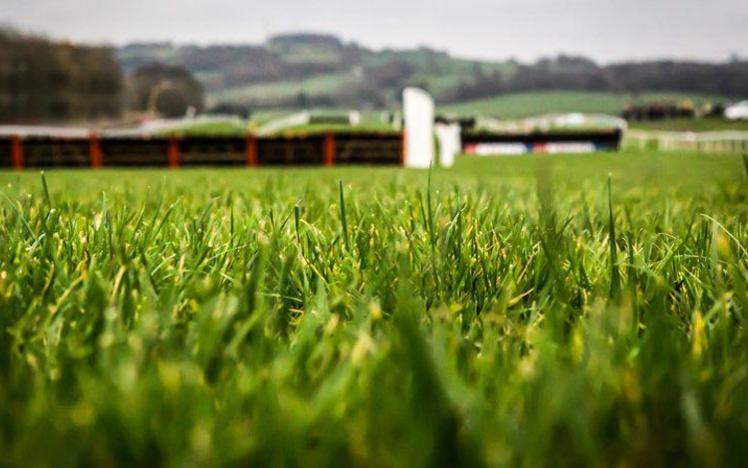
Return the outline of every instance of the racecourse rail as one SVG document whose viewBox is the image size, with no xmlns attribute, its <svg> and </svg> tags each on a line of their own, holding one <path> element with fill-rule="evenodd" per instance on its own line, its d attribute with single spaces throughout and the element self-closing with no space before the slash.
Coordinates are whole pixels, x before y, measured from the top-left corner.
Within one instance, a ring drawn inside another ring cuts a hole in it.
<svg viewBox="0 0 748 468">
<path fill-rule="evenodd" d="M 626 146 L 634 148 L 644 149 L 652 147 L 662 151 L 693 151 L 711 153 L 748 153 L 748 132 L 744 131 L 683 132 L 629 130 L 626 136 Z"/>
<path fill-rule="evenodd" d="M 0 168 L 87 167 L 162 167 L 177 168 L 185 166 L 268 166 L 291 165 L 297 166 L 374 165 L 405 165 L 405 132 L 330 132 L 316 134 L 261 136 L 250 134 L 242 136 L 183 136 L 101 135 L 96 133 L 67 135 L 21 134 L 0 135 Z M 519 142 L 540 144 L 557 141 L 591 141 L 607 149 L 617 149 L 622 134 L 617 130 L 612 132 L 601 132 L 506 134 L 488 133 L 484 134 L 462 133 L 463 146 L 480 142 Z"/>
<path fill-rule="evenodd" d="M 367 164 L 401 165 L 403 156 L 403 136 L 399 133 L 328 133 L 318 135 L 259 137 L 251 134 L 242 137 L 232 136 L 146 137 L 124 136 L 102 136 L 92 133 L 86 137 L 12 136 L 0 137 L 0 166 L 18 169 L 44 167 L 165 167 L 176 168 L 184 166 L 252 166 L 275 165 L 308 165 Z"/>
</svg>

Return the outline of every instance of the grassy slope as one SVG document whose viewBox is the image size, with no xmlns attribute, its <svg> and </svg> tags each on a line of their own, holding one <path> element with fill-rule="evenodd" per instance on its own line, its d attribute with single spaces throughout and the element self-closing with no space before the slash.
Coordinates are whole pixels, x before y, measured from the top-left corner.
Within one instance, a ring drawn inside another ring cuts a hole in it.
<svg viewBox="0 0 748 468">
<path fill-rule="evenodd" d="M 615 155 L 462 159 L 453 170 L 434 170 L 429 193 L 426 172 L 379 168 L 293 170 L 67 171 L 47 173 L 48 195 L 37 173 L 0 173 L 0 330 L 0 451 L 7 465 L 202 464 L 393 466 L 462 465 L 739 465 L 747 457 L 748 336 L 745 331 L 748 228 L 748 194 L 743 163 L 738 157 L 623 153 Z M 615 243 L 611 244 L 606 177 L 612 173 Z M 345 189 L 343 210 L 337 182 Z"/>
<path fill-rule="evenodd" d="M 269 102 L 294 98 L 300 93 L 305 93 L 309 96 L 329 95 L 345 87 L 347 83 L 355 81 L 355 77 L 348 73 L 328 74 L 316 75 L 304 80 L 285 81 L 269 83 L 261 83 L 228 89 L 218 92 L 210 93 L 208 97 L 210 102 Z"/>
<path fill-rule="evenodd" d="M 619 114 L 627 103 L 635 100 L 634 96 L 627 94 L 620 94 L 604 92 L 577 92 L 556 91 L 552 92 L 534 92 L 511 94 L 494 98 L 440 106 L 440 111 L 469 115 L 476 114 L 509 118 L 519 118 L 554 112 L 575 112 Z M 644 93 L 636 96 L 636 100 L 645 101 L 672 101 L 677 102 L 687 99 L 697 102 L 708 101 L 724 101 L 723 97 L 715 96 L 687 94 L 686 93 Z"/>
<path fill-rule="evenodd" d="M 235 87 L 223 90 L 209 92 L 208 99 L 211 103 L 226 101 L 233 102 L 248 102 L 270 104 L 274 102 L 295 99 L 298 94 L 303 92 L 310 96 L 332 96 L 347 92 L 349 87 L 366 85 L 364 79 L 351 71 L 337 73 L 314 75 L 304 80 L 294 80 L 266 83 L 258 83 Z M 360 66 L 365 67 L 375 67 L 384 65 L 392 61 L 405 61 L 415 67 L 415 72 L 410 81 L 416 83 L 425 83 L 431 93 L 438 97 L 452 90 L 463 80 L 472 81 L 476 62 L 415 50 L 410 51 L 387 51 L 364 54 Z M 325 51 L 318 51 L 320 55 L 314 55 L 300 49 L 294 51 L 291 56 L 284 54 L 284 61 L 309 61 L 311 56 L 317 62 L 334 62 L 335 56 L 326 57 Z M 486 74 L 496 70 L 510 72 L 514 69 L 511 64 L 503 62 L 478 64 Z M 396 102 L 399 96 L 391 96 Z M 205 76 L 207 82 L 209 76 Z"/>
</svg>

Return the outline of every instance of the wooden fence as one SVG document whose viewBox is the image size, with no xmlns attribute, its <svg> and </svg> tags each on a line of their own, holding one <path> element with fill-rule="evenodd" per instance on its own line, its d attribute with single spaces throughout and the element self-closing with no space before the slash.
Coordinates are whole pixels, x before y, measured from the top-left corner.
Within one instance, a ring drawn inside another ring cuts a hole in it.
<svg viewBox="0 0 748 468">
<path fill-rule="evenodd" d="M 87 167 L 165 167 L 176 168 L 184 166 L 273 166 L 284 165 L 305 166 L 322 165 L 326 166 L 363 164 L 370 165 L 403 165 L 403 135 L 398 133 L 329 133 L 324 134 L 295 136 L 193 137 L 158 137 L 100 136 L 94 133 L 85 138 L 81 137 L 8 136 L 0 138 L 0 168 Z"/>
</svg>

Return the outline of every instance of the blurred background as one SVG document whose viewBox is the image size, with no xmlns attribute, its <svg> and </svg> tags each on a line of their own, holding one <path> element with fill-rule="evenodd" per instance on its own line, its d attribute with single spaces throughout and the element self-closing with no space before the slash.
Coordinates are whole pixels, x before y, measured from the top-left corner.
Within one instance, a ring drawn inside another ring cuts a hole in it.
<svg viewBox="0 0 748 468">
<path fill-rule="evenodd" d="M 129 2 L 70 0 L 6 0 L 0 19 L 0 118 L 1 124 L 124 125 L 156 119 L 216 115 L 263 121 L 300 109 L 357 109 L 365 116 L 399 109 L 402 88 L 420 86 L 433 96 L 441 113 L 469 117 L 478 115 L 510 120 L 549 113 L 600 113 L 623 117 L 645 128 L 688 129 L 743 128 L 740 102 L 748 96 L 748 7 L 741 1 L 719 0 L 706 4 L 692 0 L 651 2 L 576 1 L 560 2 L 548 0 L 492 2 L 484 1 L 447 2 L 419 0 L 405 3 L 386 0 L 367 5 L 331 0 L 309 3 L 284 0 L 262 4 L 223 0 L 212 2 L 158 0 Z"/>
</svg>

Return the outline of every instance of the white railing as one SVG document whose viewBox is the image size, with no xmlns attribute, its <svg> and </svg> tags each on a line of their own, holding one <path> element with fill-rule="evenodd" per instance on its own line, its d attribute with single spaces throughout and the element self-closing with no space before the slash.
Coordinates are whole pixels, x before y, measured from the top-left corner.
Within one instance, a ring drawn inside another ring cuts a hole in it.
<svg viewBox="0 0 748 468">
<path fill-rule="evenodd" d="M 628 130 L 624 137 L 624 147 L 643 149 L 656 149 L 664 151 L 693 151 L 713 153 L 748 153 L 748 131 L 685 132 L 645 131 L 639 130 Z"/>
</svg>

